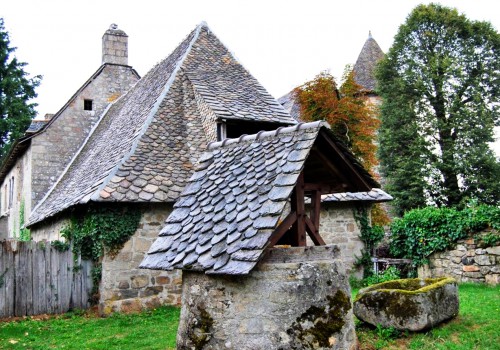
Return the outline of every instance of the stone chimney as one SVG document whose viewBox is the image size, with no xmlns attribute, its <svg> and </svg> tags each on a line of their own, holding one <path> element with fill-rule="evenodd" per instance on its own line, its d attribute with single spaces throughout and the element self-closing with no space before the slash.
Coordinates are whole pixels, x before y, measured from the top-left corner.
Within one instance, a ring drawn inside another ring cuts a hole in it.
<svg viewBox="0 0 500 350">
<path fill-rule="evenodd" d="M 108 63 L 124 65 L 128 65 L 128 35 L 122 30 L 120 30 L 116 24 L 111 24 L 109 29 L 105 32 L 102 38 L 102 64 Z"/>
</svg>

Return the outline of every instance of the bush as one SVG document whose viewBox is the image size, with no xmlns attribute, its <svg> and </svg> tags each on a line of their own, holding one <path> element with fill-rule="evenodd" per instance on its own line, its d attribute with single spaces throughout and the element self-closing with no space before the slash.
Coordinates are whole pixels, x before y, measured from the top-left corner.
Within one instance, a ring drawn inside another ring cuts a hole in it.
<svg viewBox="0 0 500 350">
<path fill-rule="evenodd" d="M 361 288 L 366 287 L 370 285 L 384 282 L 394 280 L 400 279 L 400 271 L 395 267 L 390 265 L 384 272 L 367 277 L 360 280 L 354 279 L 356 278 L 351 278 L 350 283 L 352 288 Z"/>
<path fill-rule="evenodd" d="M 445 250 L 453 245 L 458 240 L 466 237 L 470 234 L 489 228 L 496 230 L 500 230 L 500 208 L 494 206 L 482 205 L 465 208 L 466 209 L 460 211 L 453 208 L 442 208 L 428 207 L 421 209 L 417 209 L 407 212 L 403 218 L 395 219 L 391 226 L 391 231 L 390 252 L 396 257 L 407 258 L 412 259 L 415 266 L 419 266 L 427 262 L 427 257 L 434 252 Z"/>
</svg>

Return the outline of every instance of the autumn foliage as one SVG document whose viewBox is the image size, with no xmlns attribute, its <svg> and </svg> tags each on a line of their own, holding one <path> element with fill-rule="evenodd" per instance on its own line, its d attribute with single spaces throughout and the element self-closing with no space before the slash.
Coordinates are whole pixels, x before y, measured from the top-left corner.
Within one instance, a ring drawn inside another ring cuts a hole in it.
<svg viewBox="0 0 500 350">
<path fill-rule="evenodd" d="M 374 170 L 377 165 L 375 137 L 380 123 L 377 117 L 376 106 L 366 102 L 361 86 L 354 81 L 354 71 L 346 69 L 340 89 L 338 89 L 334 77 L 327 72 L 323 72 L 314 79 L 295 89 L 296 97 L 301 109 L 301 118 L 306 122 L 321 120 L 327 121 L 335 135 L 344 142 L 370 173 L 374 176 Z"/>
<path fill-rule="evenodd" d="M 379 177 L 375 170 L 378 163 L 376 155 L 377 147 L 375 141 L 380 122 L 377 116 L 378 112 L 376 106 L 369 102 L 364 94 L 361 86 L 355 82 L 353 70 L 348 66 L 345 71 L 340 88 L 338 88 L 333 76 L 327 72 L 322 72 L 313 80 L 295 89 L 295 95 L 300 107 L 302 120 L 307 122 L 312 121 L 323 120 L 328 122 L 336 136 L 345 143 L 362 164 L 374 177 Z M 372 215 L 374 223 L 382 225 L 388 223 L 388 219 L 383 209 L 377 206 Z"/>
</svg>

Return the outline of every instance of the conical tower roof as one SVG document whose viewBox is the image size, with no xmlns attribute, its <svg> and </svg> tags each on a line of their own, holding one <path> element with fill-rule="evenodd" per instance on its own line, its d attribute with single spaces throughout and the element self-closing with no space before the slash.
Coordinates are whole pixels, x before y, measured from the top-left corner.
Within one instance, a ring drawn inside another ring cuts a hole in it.
<svg viewBox="0 0 500 350">
<path fill-rule="evenodd" d="M 376 86 L 376 82 L 374 74 L 375 67 L 379 60 L 381 60 L 384 56 L 384 54 L 377 42 L 373 38 L 370 31 L 369 36 L 364 45 L 354 66 L 355 78 L 356 83 L 357 83 L 363 87 L 363 89 L 369 92 L 374 92 Z"/>
</svg>

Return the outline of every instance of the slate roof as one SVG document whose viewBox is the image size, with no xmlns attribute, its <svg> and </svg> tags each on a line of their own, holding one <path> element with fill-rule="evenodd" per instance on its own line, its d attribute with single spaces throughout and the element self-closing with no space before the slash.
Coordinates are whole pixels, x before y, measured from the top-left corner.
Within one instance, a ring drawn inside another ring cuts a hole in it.
<svg viewBox="0 0 500 350">
<path fill-rule="evenodd" d="M 378 188 L 374 188 L 370 191 L 362 192 L 345 192 L 326 195 L 321 197 L 323 202 L 343 202 L 366 201 L 374 201 L 379 202 L 390 201 L 394 198 L 382 190 Z"/>
<path fill-rule="evenodd" d="M 203 154 L 196 166 L 196 170 L 178 201 L 174 204 L 174 210 L 141 264 L 141 268 L 161 269 L 168 270 L 176 268 L 203 271 L 208 274 L 248 274 L 262 256 L 272 234 L 285 213 L 285 207 L 288 202 L 300 174 L 320 133 L 325 133 L 327 137 L 332 138 L 328 124 L 323 122 L 314 122 L 251 135 L 210 144 L 207 152 Z M 367 183 L 374 184 L 373 178 L 367 179 Z M 350 160 L 357 163 L 351 155 Z M 366 172 L 362 176 L 370 176 Z"/>
<path fill-rule="evenodd" d="M 30 134 L 35 133 L 39 131 L 43 128 L 44 128 L 47 123 L 50 120 L 32 120 L 31 124 L 30 125 L 26 131 L 27 134 Z"/>
<path fill-rule="evenodd" d="M 376 87 L 376 81 L 374 73 L 374 70 L 378 61 L 384 57 L 384 54 L 377 42 L 373 38 L 370 33 L 368 38 L 365 43 L 361 51 L 353 68 L 355 75 L 355 81 L 364 88 L 367 92 L 374 92 Z"/>
<path fill-rule="evenodd" d="M 302 121 L 300 114 L 300 105 L 297 100 L 295 94 L 295 90 L 291 91 L 285 95 L 279 98 L 278 101 L 284 108 L 294 119 L 298 121 Z"/>
<path fill-rule="evenodd" d="M 289 125 L 296 123 L 281 106 L 238 62 L 203 22 L 175 49 L 173 53 L 157 65 L 132 88 L 105 111 L 82 147 L 58 181 L 34 210 L 28 222 L 28 227 L 75 205 L 91 201 L 104 202 L 114 201 L 127 202 L 172 202 L 177 199 L 193 171 L 193 164 L 210 141 L 214 140 L 217 119 L 234 119 L 273 122 Z"/>
</svg>

